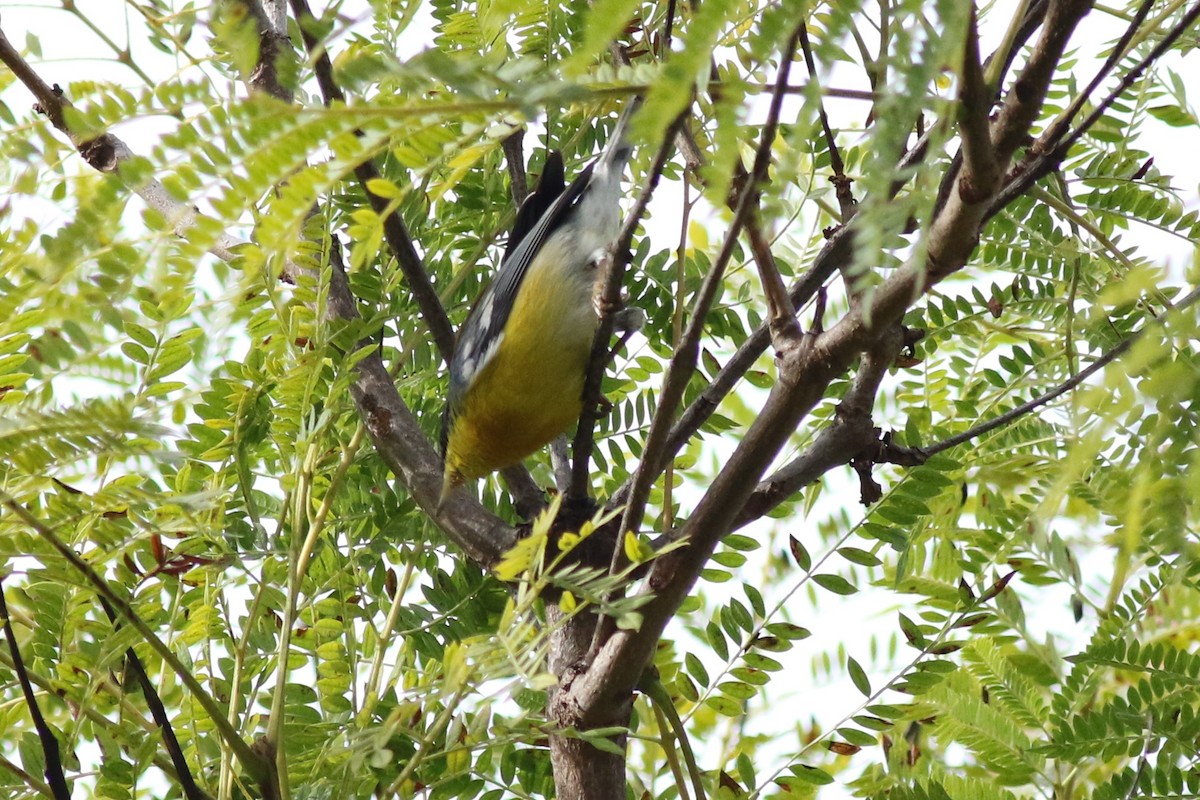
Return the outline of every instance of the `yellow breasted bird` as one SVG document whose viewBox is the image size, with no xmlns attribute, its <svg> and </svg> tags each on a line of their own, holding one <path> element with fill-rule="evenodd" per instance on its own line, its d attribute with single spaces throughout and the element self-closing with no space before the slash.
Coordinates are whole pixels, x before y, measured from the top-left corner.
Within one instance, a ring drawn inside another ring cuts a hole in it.
<svg viewBox="0 0 1200 800">
<path fill-rule="evenodd" d="M 569 428 L 581 413 L 584 381 L 598 319 L 593 300 L 600 261 L 620 230 L 620 179 L 632 147 L 623 138 L 629 112 L 622 116 L 606 150 L 564 189 L 561 156 L 550 154 L 538 186 L 521 207 L 499 273 L 478 300 L 460 331 L 450 367 L 449 395 L 442 431 L 444 478 L 440 506 L 457 486 L 523 460 Z"/>
</svg>

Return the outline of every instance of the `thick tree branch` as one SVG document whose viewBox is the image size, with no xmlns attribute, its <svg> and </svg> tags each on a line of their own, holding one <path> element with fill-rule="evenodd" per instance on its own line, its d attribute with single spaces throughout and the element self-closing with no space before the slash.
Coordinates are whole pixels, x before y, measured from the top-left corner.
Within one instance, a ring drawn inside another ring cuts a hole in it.
<svg viewBox="0 0 1200 800">
<path fill-rule="evenodd" d="M 607 800 L 624 797 L 626 780 L 625 757 L 598 749 L 580 738 L 552 735 L 549 739 L 551 761 L 558 798 L 569 798 Z M 559 685 L 552 690 L 548 704 L 551 718 L 561 723 L 565 721 L 554 710 L 562 695 L 562 687 L 578 664 L 582 662 L 588 649 L 597 621 L 594 614 L 582 614 L 566 620 L 556 604 L 547 604 L 546 613 L 551 639 L 547 666 L 551 673 L 559 677 Z M 605 727 L 628 726 L 632 710 L 632 697 L 627 697 L 625 701 L 606 710 L 606 718 L 599 724 Z M 624 750 L 625 737 L 621 737 L 616 743 Z"/>
<path fill-rule="evenodd" d="M 468 557 L 485 567 L 494 565 L 516 541 L 516 532 L 481 506 L 468 492 L 456 492 L 437 513 L 441 488 L 441 462 L 407 406 L 400 397 L 374 343 L 365 340 L 360 343 L 354 367 L 358 375 L 351 386 L 351 393 L 377 452 L 422 508 L 432 512 L 435 520 Z M 334 240 L 329 254 L 330 270 L 327 312 L 330 318 L 342 322 L 354 322 L 360 318 L 342 264 L 340 245 Z"/>
<path fill-rule="evenodd" d="M 246 81 L 252 90 L 260 92 L 289 103 L 293 100 L 292 80 L 285 84 L 280 77 L 280 67 L 286 58 L 294 67 L 294 55 L 287 32 L 286 0 L 238 0 L 236 6 L 255 22 L 259 37 L 259 50 L 257 62 Z"/>
<path fill-rule="evenodd" d="M 834 419 L 805 451 L 760 483 L 746 503 L 735 524 L 737 529 L 765 515 L 805 486 L 815 481 L 833 468 L 848 464 L 870 447 L 879 435 L 872 421 L 874 402 L 881 383 L 903 346 L 901 331 L 896 327 L 877 342 L 863 357 L 855 378 L 838 406 Z"/>
<path fill-rule="evenodd" d="M 993 187 L 998 179 L 999 171 L 992 143 L 989 119 L 993 98 L 985 79 L 980 59 L 976 11 L 972 2 L 966 38 L 966 46 L 960 73 L 960 90 L 958 110 L 958 124 L 962 145 L 961 149 L 963 169 L 961 191 L 973 192 L 975 186 Z"/>
<path fill-rule="evenodd" d="M 666 624 L 675 613 L 718 543 L 730 530 L 764 472 L 790 434 L 820 400 L 829 382 L 848 367 L 854 358 L 900 319 L 905 310 L 932 284 L 962 268 L 973 249 L 994 187 L 976 186 L 972 192 L 963 192 L 960 179 L 941 212 L 928 228 L 926 259 L 907 264 L 878 288 L 870 305 L 870 325 L 862 307 L 854 308 L 831 329 L 779 354 L 779 377 L 758 417 L 717 475 L 688 520 L 674 537 L 688 544 L 655 559 L 642 591 L 649 599 L 642 608 L 643 622 L 638 631 L 621 631 L 613 635 L 600 650 L 592 664 L 569 688 L 570 701 L 580 721 L 590 722 L 600 710 L 628 695 L 650 658 Z M 1040 110 L 1054 69 L 1076 25 L 1090 7 L 1090 2 L 1062 2 L 1051 7 L 1043 33 L 1009 95 L 997 123 L 998 160 L 1002 170 Z"/>
</svg>

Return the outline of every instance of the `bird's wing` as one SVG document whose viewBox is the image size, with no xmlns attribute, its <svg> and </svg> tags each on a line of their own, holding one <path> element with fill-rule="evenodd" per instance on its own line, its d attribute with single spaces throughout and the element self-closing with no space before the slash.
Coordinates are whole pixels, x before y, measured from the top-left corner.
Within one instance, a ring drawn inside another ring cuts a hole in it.
<svg viewBox="0 0 1200 800">
<path fill-rule="evenodd" d="M 546 160 L 535 190 L 526 197 L 519 209 L 507 242 L 506 247 L 501 263 L 507 262 L 516 248 L 566 188 L 563 158 L 559 151 L 551 151 L 546 155 Z"/>
<path fill-rule="evenodd" d="M 590 181 L 594 164 L 589 164 L 554 201 L 528 233 L 522 237 L 510 255 L 503 263 L 498 274 L 468 318 L 459 336 L 458 346 L 450 370 L 450 405 L 453 413 L 476 375 L 494 356 L 502 341 L 504 328 L 525 275 L 545 242 L 569 217 L 585 192 Z"/>
</svg>

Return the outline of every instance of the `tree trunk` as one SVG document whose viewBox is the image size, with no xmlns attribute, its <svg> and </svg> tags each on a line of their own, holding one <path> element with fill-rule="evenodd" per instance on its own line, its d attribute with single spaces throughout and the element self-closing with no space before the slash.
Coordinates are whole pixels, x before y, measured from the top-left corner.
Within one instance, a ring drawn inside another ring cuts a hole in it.
<svg viewBox="0 0 1200 800">
<path fill-rule="evenodd" d="M 627 737 L 622 736 L 610 739 L 622 749 L 620 755 L 600 750 L 579 738 L 563 736 L 550 736 L 551 760 L 558 800 L 623 800 L 626 795 L 626 761 L 624 753 Z M 560 728 L 576 727 L 579 715 L 565 690 L 581 666 L 589 648 L 597 619 L 593 614 L 581 614 L 565 624 L 561 622 L 562 614 L 556 606 L 547 606 L 547 623 L 552 628 L 549 667 L 558 678 L 560 685 L 551 693 L 548 703 L 548 717 Z M 632 712 L 632 696 L 628 701 L 613 708 L 604 726 L 628 726 Z"/>
</svg>

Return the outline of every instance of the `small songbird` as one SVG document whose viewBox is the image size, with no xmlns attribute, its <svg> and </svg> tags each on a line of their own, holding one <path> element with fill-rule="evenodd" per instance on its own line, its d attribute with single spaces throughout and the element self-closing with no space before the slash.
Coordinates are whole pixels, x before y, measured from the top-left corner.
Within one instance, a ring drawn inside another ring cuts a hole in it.
<svg viewBox="0 0 1200 800">
<path fill-rule="evenodd" d="M 569 428 L 582 411 L 584 381 L 598 320 L 593 299 L 601 261 L 620 230 L 621 175 L 632 149 L 624 137 L 629 111 L 621 118 L 606 150 L 565 188 L 561 155 L 550 153 L 536 190 L 522 204 L 498 274 L 476 303 L 460 331 L 451 364 L 448 401 L 442 429 L 444 476 L 440 507 L 456 487 L 523 460 Z"/>
</svg>

